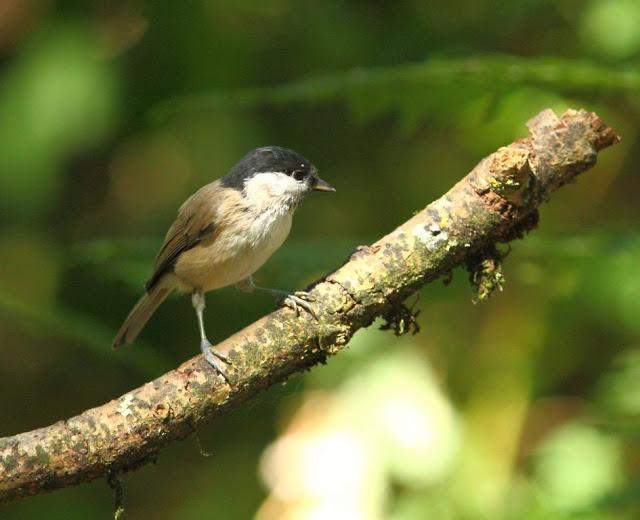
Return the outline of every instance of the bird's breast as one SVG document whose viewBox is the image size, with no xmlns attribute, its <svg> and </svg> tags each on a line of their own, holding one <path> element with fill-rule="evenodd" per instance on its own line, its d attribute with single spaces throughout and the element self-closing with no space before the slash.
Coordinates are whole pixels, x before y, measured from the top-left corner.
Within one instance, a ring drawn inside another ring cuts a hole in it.
<svg viewBox="0 0 640 520">
<path fill-rule="evenodd" d="M 205 242 L 183 253 L 175 264 L 174 271 L 177 277 L 187 286 L 200 288 L 206 291 L 234 284 L 248 277 L 263 265 L 266 261 L 282 244 L 289 234 L 291 227 L 293 210 L 284 210 L 276 206 L 260 212 L 244 211 L 237 216 L 223 223 L 219 231 L 209 243 Z"/>
</svg>

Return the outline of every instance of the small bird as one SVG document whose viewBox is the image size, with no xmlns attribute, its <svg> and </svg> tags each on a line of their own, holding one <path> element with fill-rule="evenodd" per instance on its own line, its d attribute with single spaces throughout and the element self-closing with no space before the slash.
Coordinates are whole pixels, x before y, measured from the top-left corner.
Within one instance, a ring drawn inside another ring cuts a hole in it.
<svg viewBox="0 0 640 520">
<path fill-rule="evenodd" d="M 116 336 L 113 346 L 117 347 L 132 342 L 158 307 L 174 289 L 191 291 L 192 301 L 198 320 L 202 352 L 207 362 L 226 379 L 225 364 L 230 364 L 225 356 L 214 350 L 205 333 L 203 319 L 206 292 L 234 284 L 245 293 L 260 290 L 280 298 L 284 304 L 299 312 L 300 307 L 315 315 L 311 306 L 312 298 L 304 291 L 290 292 L 256 286 L 251 275 L 283 244 L 290 231 L 293 213 L 298 205 L 310 191 L 332 192 L 336 189 L 318 176 L 317 169 L 298 152 L 278 146 L 267 146 L 250 151 L 223 177 L 199 189 L 182 204 L 156 258 L 153 273 L 145 285 L 145 292 L 127 317 Z"/>
</svg>

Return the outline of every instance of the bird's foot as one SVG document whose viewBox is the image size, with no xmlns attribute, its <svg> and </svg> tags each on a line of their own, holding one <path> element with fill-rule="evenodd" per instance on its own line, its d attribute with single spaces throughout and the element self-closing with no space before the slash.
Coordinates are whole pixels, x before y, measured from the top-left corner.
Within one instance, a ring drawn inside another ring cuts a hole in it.
<svg viewBox="0 0 640 520">
<path fill-rule="evenodd" d="M 308 312 L 315 318 L 317 318 L 317 316 L 311 304 L 311 303 L 316 301 L 314 297 L 305 291 L 295 291 L 297 292 L 285 294 L 282 299 L 282 304 L 294 310 L 298 316 L 300 313 L 300 307 Z"/>
<path fill-rule="evenodd" d="M 204 357 L 208 364 L 214 368 L 224 379 L 228 384 L 229 382 L 225 365 L 231 365 L 227 357 L 216 351 L 208 340 L 202 338 L 201 343 L 201 350 Z"/>
</svg>

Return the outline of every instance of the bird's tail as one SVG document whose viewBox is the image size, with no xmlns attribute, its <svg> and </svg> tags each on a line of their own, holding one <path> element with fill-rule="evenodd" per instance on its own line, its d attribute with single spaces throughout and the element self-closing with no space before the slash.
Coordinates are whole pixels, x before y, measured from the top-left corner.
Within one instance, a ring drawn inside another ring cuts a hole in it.
<svg viewBox="0 0 640 520">
<path fill-rule="evenodd" d="M 116 348 L 124 344 L 133 342 L 146 323 L 158 307 L 170 293 L 172 289 L 159 283 L 148 290 L 140 299 L 133 308 L 127 317 L 117 334 L 112 346 Z"/>
</svg>

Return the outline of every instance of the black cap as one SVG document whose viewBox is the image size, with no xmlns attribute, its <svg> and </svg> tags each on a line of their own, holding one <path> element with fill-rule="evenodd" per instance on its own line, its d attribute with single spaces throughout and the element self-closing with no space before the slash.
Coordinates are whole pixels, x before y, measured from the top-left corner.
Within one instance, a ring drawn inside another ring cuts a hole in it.
<svg viewBox="0 0 640 520">
<path fill-rule="evenodd" d="M 271 172 L 279 172 L 289 174 L 295 171 L 301 171 L 306 175 L 316 175 L 317 170 L 308 160 L 298 153 L 290 149 L 278 146 L 265 146 L 253 150 L 246 154 L 225 176 L 220 179 L 222 185 L 226 187 L 243 190 L 245 181 L 258 173 Z"/>
</svg>

